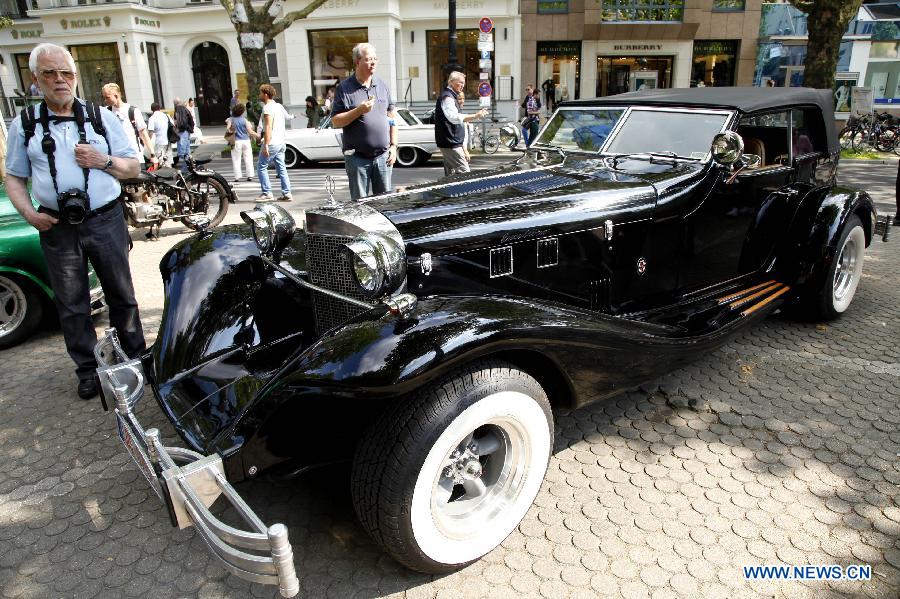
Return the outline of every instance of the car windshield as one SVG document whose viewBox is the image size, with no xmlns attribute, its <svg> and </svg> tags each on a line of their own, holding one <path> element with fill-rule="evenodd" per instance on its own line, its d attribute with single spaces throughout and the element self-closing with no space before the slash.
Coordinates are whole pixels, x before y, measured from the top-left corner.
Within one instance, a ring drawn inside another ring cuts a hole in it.
<svg viewBox="0 0 900 599">
<path fill-rule="evenodd" d="M 535 141 L 535 145 L 545 145 L 558 147 L 570 151 L 583 151 L 598 152 L 617 122 L 625 112 L 625 108 L 609 109 L 590 108 L 586 109 L 571 109 L 563 108 L 556 112 Z"/>
<path fill-rule="evenodd" d="M 413 113 L 408 110 L 404 109 L 398 109 L 397 114 L 401 117 L 402 121 L 397 124 L 401 125 L 404 123 L 409 126 L 413 126 L 423 124 L 419 120 Z"/>
<path fill-rule="evenodd" d="M 720 111 L 674 110 L 661 110 L 634 108 L 627 116 L 603 152 L 607 154 L 673 153 L 677 156 L 703 160 L 707 157 L 713 137 L 724 129 L 729 113 Z"/>
</svg>

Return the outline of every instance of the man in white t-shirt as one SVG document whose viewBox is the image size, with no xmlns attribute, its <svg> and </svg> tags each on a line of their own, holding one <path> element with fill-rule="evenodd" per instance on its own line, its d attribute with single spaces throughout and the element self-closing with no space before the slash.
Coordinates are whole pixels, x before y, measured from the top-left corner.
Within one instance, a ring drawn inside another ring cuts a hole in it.
<svg viewBox="0 0 900 599">
<path fill-rule="evenodd" d="M 168 139 L 168 128 L 170 123 L 168 115 L 162 111 L 161 106 L 155 102 L 151 104 L 151 114 L 147 122 L 147 127 L 153 135 L 152 137 L 153 145 L 153 152 L 158 159 L 161 166 L 168 166 L 170 150 L 170 143 Z"/>
<path fill-rule="evenodd" d="M 262 84 L 259 89 L 259 99 L 263 103 L 262 122 L 259 156 L 257 166 L 257 172 L 261 187 L 261 194 L 256 198 L 256 202 L 268 202 L 274 200 L 271 186 L 267 171 L 268 165 L 274 163 L 281 185 L 281 195 L 277 200 L 287 202 L 292 200 L 290 184 L 284 160 L 285 154 L 285 109 L 279 104 L 274 101 L 275 93 L 274 87 L 269 84 Z"/>
<path fill-rule="evenodd" d="M 102 87 L 102 94 L 107 105 L 114 114 L 118 117 L 133 148 L 137 155 L 142 168 L 145 162 L 144 146 L 149 149 L 151 161 L 156 164 L 158 161 L 149 137 L 146 124 L 141 111 L 127 103 L 122 101 L 120 87 L 115 83 L 108 83 Z"/>
</svg>

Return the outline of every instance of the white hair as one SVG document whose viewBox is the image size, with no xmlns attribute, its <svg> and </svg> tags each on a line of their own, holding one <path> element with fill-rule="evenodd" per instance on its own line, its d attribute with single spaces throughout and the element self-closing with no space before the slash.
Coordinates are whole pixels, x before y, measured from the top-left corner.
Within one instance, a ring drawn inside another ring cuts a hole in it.
<svg viewBox="0 0 900 599">
<path fill-rule="evenodd" d="M 183 100 L 179 97 L 175 97 L 174 100 L 174 105 L 176 106 L 183 105 Z"/>
<path fill-rule="evenodd" d="M 369 43 L 362 42 L 355 45 L 352 50 L 352 58 L 354 66 L 358 62 L 361 57 L 364 50 L 367 56 L 375 53 L 375 46 Z"/>
<path fill-rule="evenodd" d="M 448 84 L 454 81 L 464 81 L 466 77 L 464 73 L 458 71 L 454 71 L 449 74 L 448 80 Z"/>
<path fill-rule="evenodd" d="M 76 67 L 74 59 L 71 53 L 64 47 L 51 43 L 41 43 L 32 50 L 29 57 L 29 69 L 31 73 L 36 74 L 38 61 L 43 55 L 60 54 L 64 55 L 72 70 L 75 71 Z"/>
</svg>

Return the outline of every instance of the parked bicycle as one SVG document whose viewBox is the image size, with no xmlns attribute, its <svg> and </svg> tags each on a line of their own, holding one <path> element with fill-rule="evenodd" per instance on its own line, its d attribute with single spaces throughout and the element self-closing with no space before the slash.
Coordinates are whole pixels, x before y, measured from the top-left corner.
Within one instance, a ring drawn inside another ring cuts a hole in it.
<svg viewBox="0 0 900 599">
<path fill-rule="evenodd" d="M 864 151 L 874 148 L 879 151 L 888 152 L 893 151 L 900 156 L 900 133 L 895 120 L 889 113 L 875 113 L 871 115 L 865 115 L 851 117 L 847 125 L 839 134 L 839 139 L 842 149 L 851 148 L 855 151 Z"/>
<path fill-rule="evenodd" d="M 487 154 L 494 154 L 499 148 L 501 142 L 498 134 L 494 131 L 486 129 L 486 123 L 482 123 L 473 128 L 470 144 L 471 148 L 480 147 L 483 152 Z"/>
</svg>

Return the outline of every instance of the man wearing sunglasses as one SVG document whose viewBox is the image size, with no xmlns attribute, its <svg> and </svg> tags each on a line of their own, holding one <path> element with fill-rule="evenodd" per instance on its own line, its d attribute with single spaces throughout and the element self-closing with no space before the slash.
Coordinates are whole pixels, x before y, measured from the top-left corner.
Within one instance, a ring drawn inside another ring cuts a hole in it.
<svg viewBox="0 0 900 599">
<path fill-rule="evenodd" d="M 395 122 L 395 109 L 387 84 L 375 75 L 377 60 L 375 47 L 367 43 L 359 43 L 351 50 L 356 72 L 338 84 L 332 109 L 332 127 L 343 129 L 342 142 L 345 159 L 345 168 L 348 175 L 351 198 L 357 200 L 367 195 L 393 192 L 391 181 L 392 166 L 396 160 L 398 131 Z"/>
<path fill-rule="evenodd" d="M 34 82 L 43 91 L 44 101 L 27 116 L 41 115 L 36 121 L 29 119 L 32 128 L 23 126 L 21 113 L 11 123 L 6 161 L 6 186 L 11 202 L 27 222 L 38 230 L 59 317 L 68 352 L 75 364 L 78 382 L 77 393 L 83 399 L 90 399 L 98 394 L 93 351 L 97 338 L 91 316 L 87 265 L 90 260 L 105 292 L 111 325 L 116 328 L 126 352 L 133 358 L 145 349 L 145 343 L 132 281 L 128 256 L 129 235 L 118 198 L 121 192 L 118 179 L 137 177 L 139 172 L 138 160 L 121 124 L 114 114 L 75 97 L 76 69 L 72 55 L 63 47 L 43 42 L 30 53 L 29 66 Z M 32 186 L 31 190 L 40 207 L 34 208 L 26 186 L 30 177 Z"/>
</svg>

